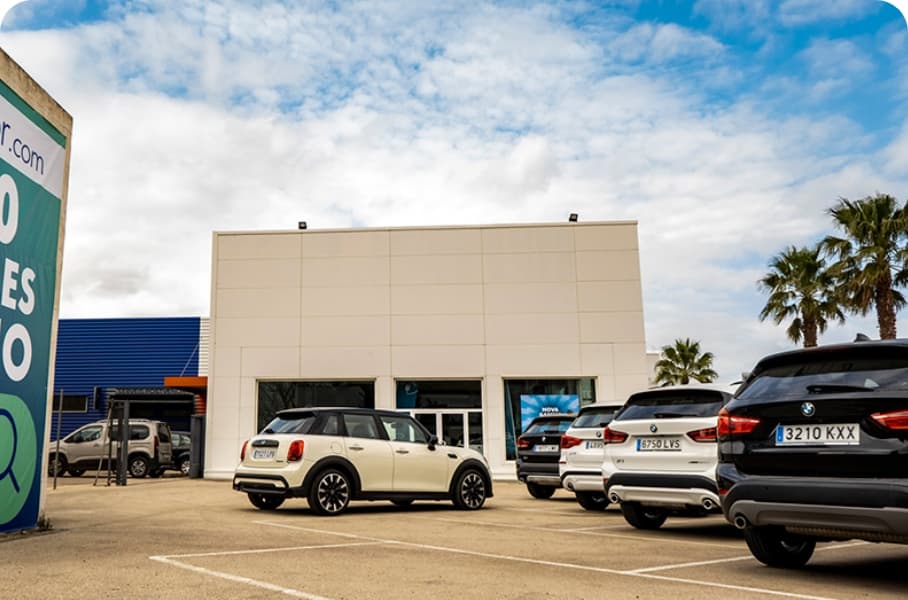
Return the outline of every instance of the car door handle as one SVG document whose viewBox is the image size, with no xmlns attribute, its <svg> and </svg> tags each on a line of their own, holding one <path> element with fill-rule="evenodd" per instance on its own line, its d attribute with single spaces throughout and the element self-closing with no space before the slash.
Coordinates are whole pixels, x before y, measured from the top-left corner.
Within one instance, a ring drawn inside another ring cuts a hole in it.
<svg viewBox="0 0 908 600">
<path fill-rule="evenodd" d="M 364 450 L 364 447 L 360 446 L 349 446 L 349 449 L 359 451 Z"/>
<path fill-rule="evenodd" d="M 395 452 L 399 454 L 409 454 L 409 450 L 403 449 L 397 449 Z"/>
</svg>

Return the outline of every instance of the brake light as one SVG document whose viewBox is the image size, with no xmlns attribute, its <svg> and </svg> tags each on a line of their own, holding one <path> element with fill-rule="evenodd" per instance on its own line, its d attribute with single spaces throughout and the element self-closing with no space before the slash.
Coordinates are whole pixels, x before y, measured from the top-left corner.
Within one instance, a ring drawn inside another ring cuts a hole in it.
<svg viewBox="0 0 908 600">
<path fill-rule="evenodd" d="M 582 439 L 575 437 L 571 436 L 563 435 L 561 439 L 560 445 L 561 449 L 568 449 L 580 445 L 583 441 Z"/>
<path fill-rule="evenodd" d="M 520 436 L 517 440 L 517 447 L 520 449 L 525 449 L 529 448 L 531 444 L 530 443 L 529 441 L 521 437 Z"/>
<path fill-rule="evenodd" d="M 243 444 L 240 455 L 240 460 L 242 461 L 245 459 L 246 451 L 249 441 L 250 440 L 246 440 Z"/>
<path fill-rule="evenodd" d="M 719 440 L 724 440 L 752 433 L 761 423 L 759 418 L 741 416 L 741 415 L 730 415 L 724 407 L 719 413 L 716 433 Z"/>
<path fill-rule="evenodd" d="M 604 429 L 603 434 L 603 444 L 618 443 L 622 443 L 626 441 L 628 437 L 627 433 L 618 430 L 614 430 L 609 426 Z"/>
<path fill-rule="evenodd" d="M 706 428 L 687 432 L 687 436 L 694 441 L 702 443 L 715 442 L 717 441 L 717 428 L 713 427 L 714 428 Z"/>
<path fill-rule="evenodd" d="M 290 444 L 287 455 L 287 461 L 290 462 L 299 461 L 303 457 L 304 449 L 304 440 L 293 440 Z"/>
<path fill-rule="evenodd" d="M 886 429 L 895 430 L 908 430 L 908 411 L 902 410 L 904 411 L 899 411 L 884 413 L 876 413 L 871 415 L 871 418 L 877 423 Z"/>
</svg>

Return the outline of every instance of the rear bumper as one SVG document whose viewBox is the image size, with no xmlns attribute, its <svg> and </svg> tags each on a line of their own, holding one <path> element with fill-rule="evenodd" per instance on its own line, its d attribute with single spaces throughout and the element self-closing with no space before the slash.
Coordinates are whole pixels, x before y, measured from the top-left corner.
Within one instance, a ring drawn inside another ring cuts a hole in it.
<svg viewBox="0 0 908 600">
<path fill-rule="evenodd" d="M 561 485 L 570 491 L 593 492 L 604 492 L 604 487 L 601 472 L 591 472 L 571 471 L 564 473 L 561 477 Z"/>
<path fill-rule="evenodd" d="M 636 473 L 615 473 L 605 483 L 606 494 L 611 502 L 637 502 L 645 505 L 671 507 L 699 507 L 708 510 L 717 510 L 721 507 L 716 482 L 706 476 L 698 475 L 652 474 Z"/>
<path fill-rule="evenodd" d="M 792 531 L 816 537 L 838 539 L 860 538 L 869 540 L 908 543 L 908 480 L 896 479 L 788 478 L 790 477 L 741 477 L 730 489 L 723 499 L 722 506 L 726 519 L 740 527 L 751 526 L 783 526 Z"/>
<path fill-rule="evenodd" d="M 256 493 L 286 497 L 299 496 L 305 495 L 301 489 L 291 487 L 285 478 L 279 475 L 260 474 L 252 473 L 236 473 L 233 479 L 232 486 L 234 490 L 245 493 Z"/>
<path fill-rule="evenodd" d="M 525 483 L 531 483 L 553 487 L 562 487 L 561 478 L 559 474 L 559 466 L 557 460 L 553 462 L 530 462 L 522 460 L 518 457 L 516 465 L 516 472 L 518 480 Z"/>
</svg>

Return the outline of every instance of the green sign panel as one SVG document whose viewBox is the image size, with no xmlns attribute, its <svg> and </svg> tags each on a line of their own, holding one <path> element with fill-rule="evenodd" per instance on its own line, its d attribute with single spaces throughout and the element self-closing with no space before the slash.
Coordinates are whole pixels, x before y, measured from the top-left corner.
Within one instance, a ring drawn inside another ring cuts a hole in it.
<svg viewBox="0 0 908 600">
<path fill-rule="evenodd" d="M 57 272 L 57 254 L 60 230 L 66 138 L 4 84 L 0 81 L 0 532 L 35 528 L 39 516 L 42 472 L 41 467 L 45 446 L 49 372 Z"/>
</svg>

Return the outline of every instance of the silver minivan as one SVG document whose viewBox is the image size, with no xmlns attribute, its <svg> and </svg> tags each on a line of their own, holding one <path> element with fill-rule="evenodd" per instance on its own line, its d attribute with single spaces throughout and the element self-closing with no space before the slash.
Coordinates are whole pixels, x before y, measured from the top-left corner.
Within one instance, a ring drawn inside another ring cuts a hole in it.
<svg viewBox="0 0 908 600">
<path fill-rule="evenodd" d="M 73 476 L 79 476 L 88 470 L 100 470 L 108 468 L 108 457 L 113 468 L 119 455 L 119 443 L 120 435 L 118 425 L 114 422 L 108 435 L 108 421 L 98 421 L 83 426 L 59 441 L 59 449 L 56 441 L 52 441 L 49 446 L 48 476 L 61 475 L 66 472 Z M 130 419 L 128 448 L 127 471 L 132 477 L 161 476 L 165 467 L 171 464 L 172 438 L 169 424 L 159 421 L 140 419 Z"/>
</svg>

